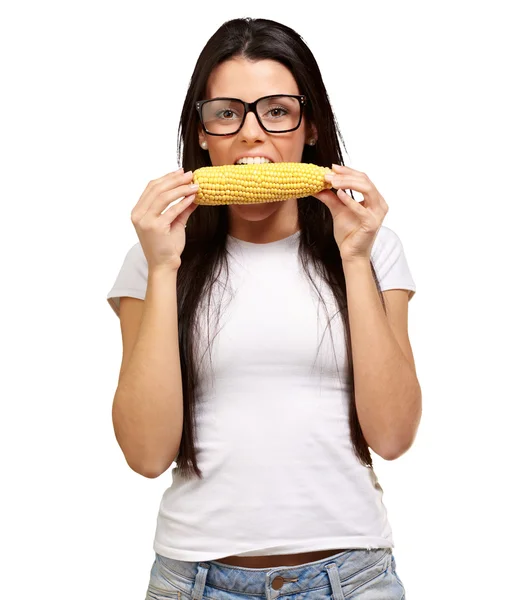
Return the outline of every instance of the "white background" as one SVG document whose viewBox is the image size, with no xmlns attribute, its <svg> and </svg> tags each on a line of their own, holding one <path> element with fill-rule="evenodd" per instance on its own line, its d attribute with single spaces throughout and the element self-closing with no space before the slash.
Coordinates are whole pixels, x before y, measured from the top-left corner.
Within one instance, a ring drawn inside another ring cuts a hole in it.
<svg viewBox="0 0 526 600">
<path fill-rule="evenodd" d="M 519 2 L 330 2 L 311 6 L 289 3 L 105 2 L 20 2 L 3 5 L 0 15 L 1 93 L 1 366 L 1 589 L 3 598 L 144 599 L 154 555 L 153 540 L 160 497 L 171 482 L 170 470 L 152 481 L 134 473 L 127 465 L 114 436 L 110 412 L 122 354 L 119 321 L 105 300 L 129 247 L 138 241 L 129 214 L 149 181 L 177 168 L 176 135 L 184 96 L 199 52 L 223 21 L 244 16 L 272 18 L 300 32 L 317 59 L 348 149 L 345 164 L 368 174 L 391 207 L 383 223 L 400 236 L 417 288 L 409 313 L 410 336 L 423 395 L 423 417 L 416 442 L 407 454 L 392 463 L 373 455 L 393 531 L 398 572 L 406 588 L 408 600 L 518 598 L 522 592 L 525 496 L 519 493 L 525 476 L 523 442 L 525 389 L 524 246 L 525 159 L 524 22 L 519 17 Z"/>
</svg>

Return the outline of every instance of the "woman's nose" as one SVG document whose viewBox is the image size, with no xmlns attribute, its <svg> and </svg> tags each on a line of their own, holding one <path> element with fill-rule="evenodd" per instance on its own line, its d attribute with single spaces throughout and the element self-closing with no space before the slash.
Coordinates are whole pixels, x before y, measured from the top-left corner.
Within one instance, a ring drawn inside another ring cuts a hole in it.
<svg viewBox="0 0 526 600">
<path fill-rule="evenodd" d="M 252 140 L 257 139 L 264 137 L 266 132 L 264 130 L 260 125 L 255 114 L 253 112 L 249 112 L 246 116 L 245 121 L 241 129 L 238 134 L 244 139 Z"/>
</svg>

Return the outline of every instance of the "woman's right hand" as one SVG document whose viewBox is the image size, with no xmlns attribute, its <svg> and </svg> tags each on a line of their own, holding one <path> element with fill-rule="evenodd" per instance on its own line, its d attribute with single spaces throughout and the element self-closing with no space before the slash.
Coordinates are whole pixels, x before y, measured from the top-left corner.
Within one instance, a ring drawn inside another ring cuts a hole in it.
<svg viewBox="0 0 526 600">
<path fill-rule="evenodd" d="M 193 189 L 190 185 L 193 175 L 192 170 L 184 173 L 182 168 L 158 179 L 150 181 L 131 213 L 131 219 L 136 231 L 148 264 L 149 270 L 167 269 L 177 271 L 181 263 L 181 257 L 186 241 L 185 226 L 190 216 L 198 205 L 193 203 L 198 185 Z M 182 200 L 161 214 L 169 204 L 184 196 Z"/>
</svg>

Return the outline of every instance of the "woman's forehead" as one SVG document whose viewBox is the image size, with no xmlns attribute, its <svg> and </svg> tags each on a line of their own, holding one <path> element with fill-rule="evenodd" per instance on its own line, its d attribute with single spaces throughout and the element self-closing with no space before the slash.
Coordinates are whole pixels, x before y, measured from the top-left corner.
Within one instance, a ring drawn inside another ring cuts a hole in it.
<svg viewBox="0 0 526 600">
<path fill-rule="evenodd" d="M 249 61 L 245 59 L 236 58 L 228 60 L 214 68 L 207 81 L 207 97 L 218 97 L 222 96 L 239 98 L 247 102 L 251 102 L 263 96 L 277 94 L 300 94 L 295 80 L 289 69 L 277 61 L 269 60 Z"/>
</svg>

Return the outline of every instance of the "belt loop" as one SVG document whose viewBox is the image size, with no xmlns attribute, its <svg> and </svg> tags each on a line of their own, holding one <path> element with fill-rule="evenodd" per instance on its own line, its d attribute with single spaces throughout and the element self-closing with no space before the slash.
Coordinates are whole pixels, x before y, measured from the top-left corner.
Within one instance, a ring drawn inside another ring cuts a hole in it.
<svg viewBox="0 0 526 600">
<path fill-rule="evenodd" d="M 206 563 L 198 563 L 198 570 L 194 585 L 192 591 L 191 600 L 202 600 L 205 585 L 208 572 L 210 565 Z"/>
<path fill-rule="evenodd" d="M 335 563 L 331 563 L 325 566 L 326 571 L 327 570 L 332 590 L 333 600 L 344 600 L 343 590 L 342 590 L 340 578 L 338 569 Z"/>
</svg>

